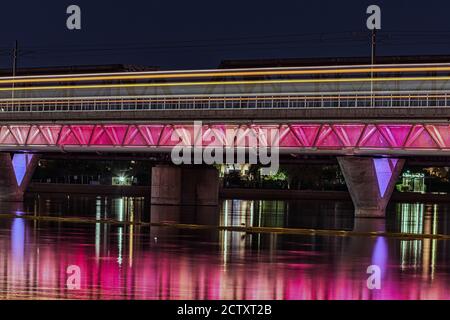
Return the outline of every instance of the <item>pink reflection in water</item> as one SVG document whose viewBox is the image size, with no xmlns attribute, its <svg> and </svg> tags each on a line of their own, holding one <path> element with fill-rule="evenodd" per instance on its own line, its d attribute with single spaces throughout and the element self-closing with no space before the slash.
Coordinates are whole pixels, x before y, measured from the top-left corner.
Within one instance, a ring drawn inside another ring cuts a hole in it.
<svg viewBox="0 0 450 320">
<path fill-rule="evenodd" d="M 279 250 L 277 244 L 282 240 L 273 235 L 266 236 L 224 232 L 219 234 L 217 239 L 210 235 L 203 239 L 190 240 L 170 229 L 149 229 L 128 228 L 119 232 L 116 228 L 105 234 L 98 235 L 91 229 L 52 229 L 32 228 L 32 223 L 18 219 L 9 222 L 10 228 L 0 228 L 0 299 L 26 298 L 97 299 L 364 299 L 450 299 L 450 279 L 439 259 L 431 261 L 424 259 L 420 261 L 401 266 L 400 255 L 388 255 L 402 248 L 397 240 L 358 238 L 328 238 L 314 239 L 322 245 L 315 247 L 310 243 L 297 240 L 298 250 Z M 383 271 L 382 290 L 371 290 L 366 289 L 366 267 L 371 264 L 379 264 Z M 66 269 L 70 264 L 81 267 L 81 291 L 66 290 Z M 254 242 L 267 243 L 260 249 L 249 249 Z M 433 268 L 432 273 L 422 273 L 423 268 Z M 100 255 L 96 254 L 96 246 L 101 246 Z M 99 243 L 95 242 L 96 235 L 103 240 Z M 439 258 L 450 259 L 445 255 Z"/>
</svg>

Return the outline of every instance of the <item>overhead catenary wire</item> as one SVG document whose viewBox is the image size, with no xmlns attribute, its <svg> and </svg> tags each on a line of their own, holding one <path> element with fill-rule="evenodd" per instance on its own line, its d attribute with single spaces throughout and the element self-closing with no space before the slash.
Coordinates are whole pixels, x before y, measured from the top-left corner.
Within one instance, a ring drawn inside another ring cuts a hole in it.
<svg viewBox="0 0 450 320">
<path fill-rule="evenodd" d="M 283 49 L 296 49 L 304 47 L 331 48 L 350 46 L 360 49 L 367 46 L 368 33 L 361 31 L 341 31 L 343 32 L 320 33 L 314 33 L 254 35 L 233 37 L 224 37 L 196 39 L 147 42 L 83 43 L 36 45 L 22 45 L 18 56 L 27 60 L 36 60 L 44 58 L 60 59 L 82 56 L 87 58 L 91 57 L 112 56 L 117 54 L 126 55 L 126 54 L 172 52 L 194 52 L 200 49 L 203 53 L 210 52 L 235 52 L 255 50 L 276 51 Z M 381 48 L 393 47 L 394 48 L 423 45 L 444 46 L 450 46 L 448 39 L 450 35 L 450 31 L 395 30 L 393 31 L 383 31 L 378 34 L 377 42 Z M 11 56 L 11 47 L 1 46 L 0 51 L 0 57 Z"/>
</svg>

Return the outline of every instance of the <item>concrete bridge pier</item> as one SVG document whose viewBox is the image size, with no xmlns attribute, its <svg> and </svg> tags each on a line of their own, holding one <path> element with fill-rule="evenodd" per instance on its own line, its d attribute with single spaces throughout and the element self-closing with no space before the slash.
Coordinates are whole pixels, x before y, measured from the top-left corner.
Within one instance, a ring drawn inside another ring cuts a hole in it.
<svg viewBox="0 0 450 320">
<path fill-rule="evenodd" d="M 23 201 L 23 196 L 28 186 L 38 162 L 40 156 L 32 154 L 16 154 L 12 155 L 9 153 L 0 153 L 0 201 L 20 202 Z"/>
<path fill-rule="evenodd" d="M 217 206 L 219 202 L 218 196 L 219 194 L 219 176 L 218 172 L 214 167 L 198 166 L 185 167 L 172 165 L 159 165 L 152 168 L 151 197 L 151 205 L 186 205 L 209 206 Z"/>
<path fill-rule="evenodd" d="M 355 217 L 384 218 L 386 213 L 386 208 L 395 187 L 395 184 L 402 170 L 404 163 L 404 159 L 361 157 L 348 156 L 344 157 L 338 157 L 338 161 L 344 176 L 349 191 L 355 208 Z"/>
</svg>

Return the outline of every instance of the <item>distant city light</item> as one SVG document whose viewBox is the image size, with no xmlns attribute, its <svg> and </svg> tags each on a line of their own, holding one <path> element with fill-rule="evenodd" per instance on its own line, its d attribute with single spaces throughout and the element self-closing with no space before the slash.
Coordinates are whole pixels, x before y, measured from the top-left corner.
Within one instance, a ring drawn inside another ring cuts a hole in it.
<svg viewBox="0 0 450 320">
<path fill-rule="evenodd" d="M 424 178 L 425 176 L 425 174 L 423 173 L 412 173 L 408 171 L 402 174 L 404 175 L 401 175 L 405 178 Z"/>
</svg>

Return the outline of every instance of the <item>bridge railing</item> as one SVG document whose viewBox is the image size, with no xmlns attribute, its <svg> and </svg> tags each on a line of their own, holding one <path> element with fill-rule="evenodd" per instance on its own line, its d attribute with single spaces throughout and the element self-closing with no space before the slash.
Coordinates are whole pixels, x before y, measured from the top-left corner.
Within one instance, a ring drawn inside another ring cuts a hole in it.
<svg viewBox="0 0 450 320">
<path fill-rule="evenodd" d="M 405 93 L 378 93 L 374 95 L 366 94 L 348 94 L 344 93 L 320 95 L 297 95 L 293 94 L 283 95 L 273 95 L 267 94 L 263 95 L 243 96 L 232 95 L 222 96 L 155 96 L 117 97 L 56 98 L 38 99 L 6 99 L 0 100 L 0 112 L 52 112 L 89 111 L 173 110 L 208 109 L 260 109 L 283 108 L 360 108 L 377 107 L 381 108 L 404 107 L 446 107 L 450 101 L 450 93 Z"/>
</svg>

